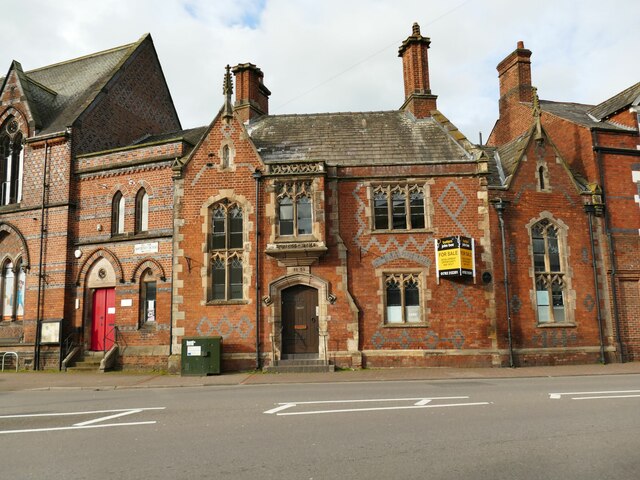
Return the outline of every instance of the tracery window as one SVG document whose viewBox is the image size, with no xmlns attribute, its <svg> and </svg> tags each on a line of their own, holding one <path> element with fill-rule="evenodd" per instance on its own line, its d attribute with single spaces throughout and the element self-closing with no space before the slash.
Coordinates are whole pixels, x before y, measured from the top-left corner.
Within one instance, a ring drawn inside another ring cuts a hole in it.
<svg viewBox="0 0 640 480">
<path fill-rule="evenodd" d="M 543 219 L 532 226 L 531 233 L 536 292 L 536 303 L 538 323 L 542 324 L 553 323 L 562 323 L 566 321 L 565 307 L 566 303 L 565 299 L 566 291 L 565 272 L 563 267 L 561 242 L 558 233 L 558 227 L 548 219 Z"/>
<path fill-rule="evenodd" d="M 396 273 L 385 275 L 385 297 L 386 311 L 385 324 L 406 324 L 419 323 L 423 322 L 420 286 L 420 274 L 412 273 L 401 274 Z"/>
<path fill-rule="evenodd" d="M 136 196 L 135 213 L 135 233 L 147 232 L 148 228 L 149 206 L 149 197 L 145 189 L 141 188 L 138 192 Z"/>
<path fill-rule="evenodd" d="M 423 187 L 418 185 L 378 185 L 373 188 L 373 225 L 375 230 L 400 230 L 423 229 L 428 225 L 427 221 L 425 203 L 425 192 Z"/>
<path fill-rule="evenodd" d="M 213 205 L 210 210 L 212 229 L 209 240 L 211 283 L 210 300 L 238 300 L 243 298 L 243 210 L 237 203 L 224 200 Z"/>
<path fill-rule="evenodd" d="M 20 258 L 15 264 L 8 258 L 0 268 L 0 292 L 2 296 L 0 306 L 0 319 L 5 321 L 10 320 L 22 319 L 24 312 L 24 302 L 26 274 L 22 267 L 22 262 Z"/>
<path fill-rule="evenodd" d="M 278 223 L 280 236 L 300 236 L 312 234 L 313 216 L 313 206 L 311 196 L 311 182 L 294 182 L 292 183 L 283 184 L 278 187 Z"/>
<path fill-rule="evenodd" d="M 22 134 L 19 130 L 18 122 L 11 116 L 5 123 L 0 130 L 0 206 L 21 202 L 22 194 L 23 160 Z"/>
</svg>

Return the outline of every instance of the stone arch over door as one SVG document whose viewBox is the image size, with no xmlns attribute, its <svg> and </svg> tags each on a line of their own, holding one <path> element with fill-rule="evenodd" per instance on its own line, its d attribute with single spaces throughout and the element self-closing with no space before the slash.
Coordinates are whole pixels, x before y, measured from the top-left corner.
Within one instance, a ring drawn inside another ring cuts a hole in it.
<svg viewBox="0 0 640 480">
<path fill-rule="evenodd" d="M 115 339 L 115 312 L 109 312 L 106 324 L 100 327 L 95 325 L 94 296 L 101 294 L 102 301 L 110 295 L 113 303 L 111 304 L 115 310 L 115 287 L 120 281 L 118 277 L 119 270 L 118 265 L 114 266 L 108 256 L 96 255 L 91 262 L 87 262 L 83 267 L 84 276 L 83 291 L 84 304 L 83 319 L 83 335 L 85 342 L 85 348 L 93 350 L 96 349 L 96 345 L 99 344 L 98 350 L 107 349 Z M 97 328 L 101 329 L 104 341 L 100 342 L 96 342 L 94 335 Z"/>
<path fill-rule="evenodd" d="M 88 282 L 89 272 L 92 271 L 97 262 L 103 259 L 105 259 L 114 273 L 114 283 L 124 283 L 124 274 L 122 266 L 116 255 L 109 250 L 101 248 L 99 248 L 90 253 L 80 267 L 76 281 L 76 286 L 81 286 L 88 287 Z"/>
<path fill-rule="evenodd" d="M 311 274 L 292 274 L 278 278 L 269 284 L 269 296 L 262 300 L 272 308 L 268 320 L 270 330 L 271 350 L 270 354 L 272 364 L 276 364 L 282 357 L 282 292 L 291 286 L 303 285 L 315 288 L 318 292 L 318 314 L 317 318 L 318 324 L 319 341 L 318 350 L 319 358 L 328 362 L 328 305 L 333 304 L 336 298 L 331 294 L 328 282 Z"/>
</svg>

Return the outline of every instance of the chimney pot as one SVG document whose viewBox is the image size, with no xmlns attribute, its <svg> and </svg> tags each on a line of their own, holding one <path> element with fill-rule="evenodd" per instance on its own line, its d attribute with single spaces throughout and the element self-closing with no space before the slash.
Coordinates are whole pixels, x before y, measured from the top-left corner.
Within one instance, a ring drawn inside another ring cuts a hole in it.
<svg viewBox="0 0 640 480">
<path fill-rule="evenodd" d="M 271 93 L 267 87 L 263 84 L 263 72 L 255 65 L 248 62 L 243 64 L 239 64 L 232 68 L 232 71 L 235 76 L 236 92 L 236 99 L 234 109 L 239 119 L 244 122 L 256 117 L 268 114 L 268 98 Z"/>
<path fill-rule="evenodd" d="M 402 59 L 405 95 L 405 101 L 401 109 L 410 111 L 416 118 L 422 118 L 431 116 L 431 111 L 436 109 L 436 96 L 431 94 L 429 74 L 428 57 L 428 49 L 430 45 L 430 39 L 421 35 L 419 25 L 416 21 L 412 26 L 412 35 L 405 39 L 399 49 L 399 55 Z"/>
<path fill-rule="evenodd" d="M 524 42 L 522 40 L 517 42 L 517 47 L 518 49 L 522 49 L 526 48 L 524 46 Z"/>
</svg>

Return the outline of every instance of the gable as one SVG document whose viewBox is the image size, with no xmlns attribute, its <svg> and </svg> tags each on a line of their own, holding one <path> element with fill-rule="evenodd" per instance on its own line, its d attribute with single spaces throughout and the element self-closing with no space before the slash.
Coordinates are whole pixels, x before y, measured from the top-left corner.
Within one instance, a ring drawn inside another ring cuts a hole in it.
<svg viewBox="0 0 640 480">
<path fill-rule="evenodd" d="M 554 187 L 560 185 L 571 186 L 571 192 L 583 192 L 587 190 L 587 181 L 580 175 L 571 169 L 560 153 L 543 126 L 539 125 L 540 133 L 536 136 L 536 127 L 534 124 L 526 133 L 493 151 L 494 156 L 492 160 L 494 173 L 490 178 L 493 187 L 503 187 L 509 189 L 519 190 L 523 188 L 546 191 L 553 191 Z M 541 141 L 536 140 L 537 136 Z"/>
<path fill-rule="evenodd" d="M 9 70 L 2 83 L 2 88 L 0 91 L 0 99 L 3 105 L 12 107 L 22 113 L 26 119 L 26 122 L 32 131 L 40 125 L 39 110 L 38 105 L 42 102 L 46 102 L 46 98 L 55 94 L 34 83 L 25 75 L 19 62 L 13 61 Z M 0 116 L 4 113 L 0 111 Z"/>
</svg>

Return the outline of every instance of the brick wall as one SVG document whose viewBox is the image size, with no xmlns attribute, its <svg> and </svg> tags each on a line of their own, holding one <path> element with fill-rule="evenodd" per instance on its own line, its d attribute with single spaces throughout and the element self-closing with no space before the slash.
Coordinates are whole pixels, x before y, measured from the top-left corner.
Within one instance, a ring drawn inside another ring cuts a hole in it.
<svg viewBox="0 0 640 480">
<path fill-rule="evenodd" d="M 125 146 L 147 135 L 180 130 L 180 124 L 169 93 L 152 43 L 148 38 L 123 66 L 120 72 L 100 93 L 90 108 L 86 110 L 74 124 L 74 134 L 76 138 L 74 149 L 75 155 Z"/>
</svg>

